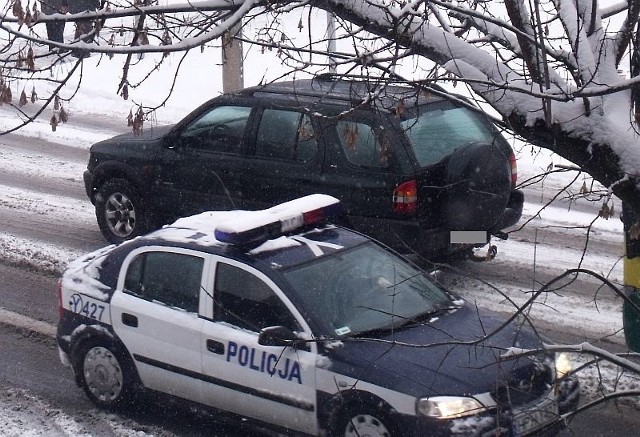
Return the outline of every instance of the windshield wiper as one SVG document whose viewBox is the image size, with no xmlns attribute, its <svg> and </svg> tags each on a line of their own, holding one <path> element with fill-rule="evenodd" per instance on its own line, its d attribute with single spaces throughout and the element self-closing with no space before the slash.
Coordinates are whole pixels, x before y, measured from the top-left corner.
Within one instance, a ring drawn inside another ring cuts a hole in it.
<svg viewBox="0 0 640 437">
<path fill-rule="evenodd" d="M 392 331 L 398 331 L 425 324 L 426 323 L 434 318 L 439 316 L 449 311 L 459 309 L 461 306 L 451 305 L 452 306 L 441 307 L 425 312 L 413 317 L 405 317 L 394 315 L 395 320 L 391 324 L 369 329 L 355 333 L 350 336 L 354 337 L 371 336 L 372 333 L 380 333 Z"/>
<path fill-rule="evenodd" d="M 441 307 L 434 309 L 410 318 L 405 318 L 405 321 L 398 327 L 403 328 L 407 328 L 422 325 L 429 322 L 433 319 L 446 313 L 449 311 L 459 309 L 459 306 L 451 305 L 452 306 Z"/>
</svg>

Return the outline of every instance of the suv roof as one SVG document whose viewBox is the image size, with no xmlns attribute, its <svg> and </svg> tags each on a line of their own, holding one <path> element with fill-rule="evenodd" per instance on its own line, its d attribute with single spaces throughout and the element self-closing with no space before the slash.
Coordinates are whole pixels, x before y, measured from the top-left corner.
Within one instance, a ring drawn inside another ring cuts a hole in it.
<svg viewBox="0 0 640 437">
<path fill-rule="evenodd" d="M 391 82 L 382 79 L 378 80 L 373 79 L 365 80 L 361 78 L 346 79 L 332 75 L 321 75 L 311 79 L 301 79 L 283 82 L 271 83 L 265 85 L 252 87 L 240 91 L 240 95 L 270 98 L 274 95 L 279 95 L 294 100 L 302 100 L 326 103 L 348 104 L 350 106 L 357 106 L 373 99 L 382 103 L 381 107 L 390 110 L 396 108 L 401 101 L 410 100 L 411 105 L 420 104 L 444 100 L 442 96 L 399 82 Z M 439 88 L 433 89 L 440 92 Z"/>
</svg>

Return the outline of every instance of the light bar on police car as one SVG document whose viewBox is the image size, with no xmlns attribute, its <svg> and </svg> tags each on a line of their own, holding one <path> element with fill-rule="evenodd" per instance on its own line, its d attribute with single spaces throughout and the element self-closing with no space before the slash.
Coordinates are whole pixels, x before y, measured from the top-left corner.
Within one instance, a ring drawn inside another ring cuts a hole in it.
<svg viewBox="0 0 640 437">
<path fill-rule="evenodd" d="M 257 211 L 253 214 L 249 214 L 239 220 L 220 224 L 215 230 L 215 236 L 218 241 L 235 245 L 251 245 L 263 242 L 267 240 L 279 237 L 285 234 L 307 226 L 318 225 L 329 219 L 340 216 L 343 212 L 342 206 L 339 200 L 329 195 L 314 194 L 283 203 L 265 210 Z"/>
</svg>

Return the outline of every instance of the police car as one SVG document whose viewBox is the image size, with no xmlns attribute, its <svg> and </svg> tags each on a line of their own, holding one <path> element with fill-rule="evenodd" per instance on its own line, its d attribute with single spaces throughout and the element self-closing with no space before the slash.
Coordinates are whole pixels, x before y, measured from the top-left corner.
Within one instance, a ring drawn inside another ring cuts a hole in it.
<svg viewBox="0 0 640 437">
<path fill-rule="evenodd" d="M 112 410 L 132 403 L 140 392 L 161 392 L 272 427 L 301 434 L 353 436 L 426 435 L 537 435 L 560 423 L 561 415 L 577 407 L 579 385 L 562 355 L 512 353 L 541 347 L 540 341 L 527 330 L 473 307 L 432 281 L 429 274 L 368 237 L 328 223 L 342 210 L 339 202 L 328 195 L 311 195 L 261 211 L 226 211 L 208 212 L 182 219 L 151 234 L 93 252 L 71 263 L 59 282 L 60 319 L 57 338 L 62 362 L 73 368 L 77 382 L 97 406 Z"/>
</svg>

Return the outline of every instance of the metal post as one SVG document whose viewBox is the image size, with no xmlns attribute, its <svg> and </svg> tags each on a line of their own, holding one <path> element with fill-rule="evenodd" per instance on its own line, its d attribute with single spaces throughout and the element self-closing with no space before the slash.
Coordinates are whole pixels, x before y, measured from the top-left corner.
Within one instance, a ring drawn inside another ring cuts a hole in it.
<svg viewBox="0 0 640 437">
<path fill-rule="evenodd" d="M 640 307 L 640 239 L 636 234 L 638 230 L 633 228 L 637 225 L 638 217 L 631 208 L 623 202 L 623 209 L 622 220 L 624 225 L 626 254 L 623 265 L 624 271 L 624 290 L 627 297 L 636 305 Z M 631 305 L 626 300 L 623 304 L 623 323 L 625 338 L 628 346 L 632 351 L 640 352 L 640 313 Z"/>
<path fill-rule="evenodd" d="M 329 10 L 327 13 L 327 33 L 328 45 L 327 49 L 330 54 L 336 52 L 335 31 L 335 16 Z M 332 75 L 336 73 L 336 59 L 330 56 L 329 61 L 329 71 Z"/>
</svg>

